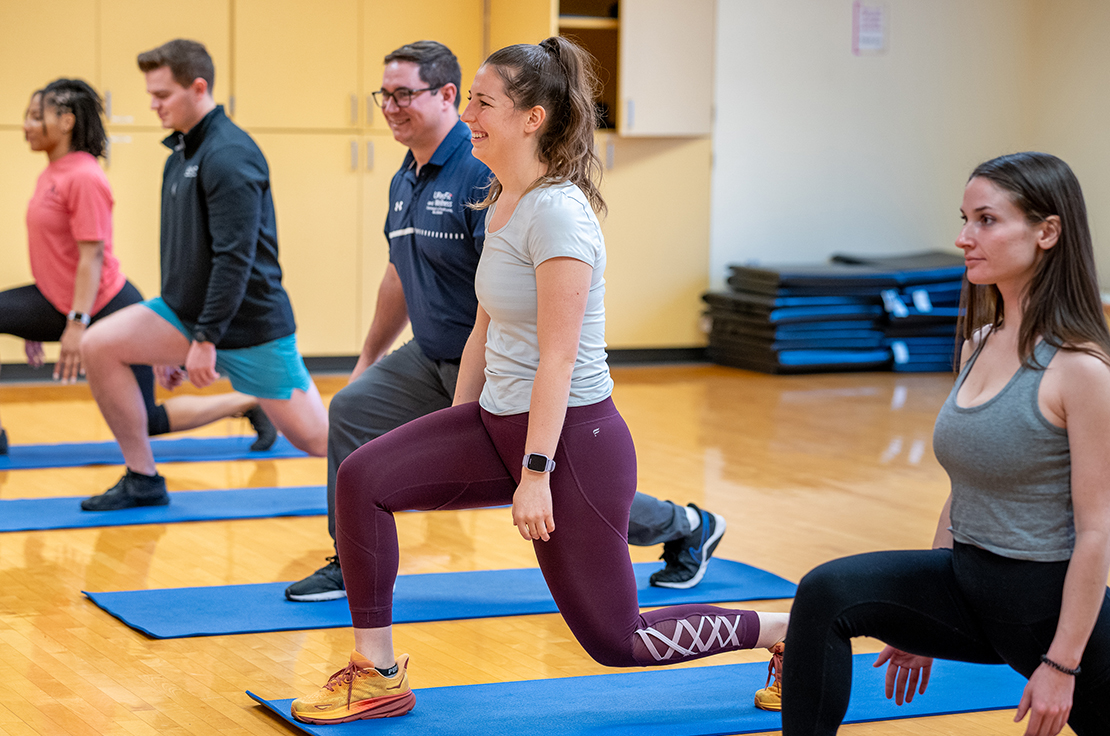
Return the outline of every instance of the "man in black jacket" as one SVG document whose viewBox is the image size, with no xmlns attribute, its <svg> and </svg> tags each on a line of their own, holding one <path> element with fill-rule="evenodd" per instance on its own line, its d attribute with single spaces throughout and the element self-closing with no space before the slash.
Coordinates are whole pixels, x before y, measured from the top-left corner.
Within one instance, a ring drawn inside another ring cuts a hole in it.
<svg viewBox="0 0 1110 736">
<path fill-rule="evenodd" d="M 294 314 L 281 282 L 275 220 L 267 163 L 254 141 L 229 120 L 213 99 L 214 65 L 203 44 L 176 39 L 137 57 L 155 110 L 163 126 L 174 131 L 163 143 L 172 150 L 164 169 L 161 217 L 161 296 L 121 310 L 88 330 L 82 343 L 83 360 L 94 397 L 122 449 L 128 471 L 109 491 L 81 502 L 84 510 L 108 510 L 169 503 L 164 480 L 157 472 L 146 429 L 145 411 L 130 364 L 152 364 L 161 385 L 172 388 L 186 379 L 201 389 L 226 374 L 236 390 L 256 397 L 268 416 L 295 446 L 313 455 L 326 455 L 327 414 L 296 347 Z"/>
</svg>

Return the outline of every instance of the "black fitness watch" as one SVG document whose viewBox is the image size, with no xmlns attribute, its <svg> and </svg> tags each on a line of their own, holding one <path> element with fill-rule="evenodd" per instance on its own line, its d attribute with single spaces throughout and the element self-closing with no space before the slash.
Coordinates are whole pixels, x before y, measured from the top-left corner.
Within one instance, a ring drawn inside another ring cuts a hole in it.
<svg viewBox="0 0 1110 736">
<path fill-rule="evenodd" d="M 543 473 L 550 473 L 555 467 L 555 462 L 544 454 L 538 453 L 529 453 L 524 456 L 523 463 L 523 467 L 534 472 Z"/>
<path fill-rule="evenodd" d="M 204 329 L 198 327 L 194 330 L 193 337 L 194 341 L 199 343 L 208 342 L 212 342 L 212 341 Z"/>
</svg>

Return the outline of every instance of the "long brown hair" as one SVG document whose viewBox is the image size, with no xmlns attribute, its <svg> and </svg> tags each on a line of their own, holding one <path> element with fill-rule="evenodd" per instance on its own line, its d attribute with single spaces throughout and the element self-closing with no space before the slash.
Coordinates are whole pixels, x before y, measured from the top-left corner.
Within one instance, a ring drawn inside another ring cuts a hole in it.
<svg viewBox="0 0 1110 736">
<path fill-rule="evenodd" d="M 595 212 L 602 213 L 607 209 L 596 183 L 600 182 L 602 168 L 594 147 L 594 132 L 599 125 L 595 102 L 599 86 L 592 55 L 566 38 L 556 36 L 544 40 L 538 45 L 521 44 L 503 48 L 491 54 L 483 64 L 495 69 L 501 78 L 507 95 L 517 110 L 526 110 L 538 105 L 545 109 L 547 117 L 537 139 L 539 159 L 548 166 L 546 174 L 532 183 L 528 189 L 570 181 L 585 193 Z M 496 201 L 503 189 L 495 177 L 485 199 L 474 207 L 478 209 L 488 207 Z"/>
<path fill-rule="evenodd" d="M 1044 251 L 1022 299 L 1022 319 L 1018 340 L 1019 355 L 1026 366 L 1040 369 L 1032 354 L 1038 336 L 1057 348 L 1086 352 L 1110 364 L 1110 332 L 1102 309 L 1096 273 L 1092 241 L 1083 194 L 1078 180 L 1068 165 L 1056 156 L 1038 152 L 1024 152 L 999 157 L 980 164 L 971 174 L 969 181 L 979 177 L 989 180 L 1003 190 L 1031 224 L 1039 223 L 1054 215 L 1060 218 L 1060 234 L 1055 246 Z M 968 341 L 984 325 L 1001 326 L 1003 319 L 1003 297 L 995 285 L 973 285 L 964 274 L 958 334 Z"/>
</svg>

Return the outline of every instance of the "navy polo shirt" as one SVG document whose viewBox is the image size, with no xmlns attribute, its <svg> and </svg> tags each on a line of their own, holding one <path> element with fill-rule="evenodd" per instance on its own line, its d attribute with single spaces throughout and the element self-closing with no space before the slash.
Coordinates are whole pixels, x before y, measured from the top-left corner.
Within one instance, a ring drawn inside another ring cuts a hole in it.
<svg viewBox="0 0 1110 736">
<path fill-rule="evenodd" d="M 440 144 L 429 162 L 416 175 L 416 164 L 411 150 L 393 178 L 390 189 L 390 204 L 385 226 L 391 262 L 396 268 L 401 281 L 415 340 L 427 357 L 436 360 L 459 360 L 473 326 L 477 308 L 474 279 L 484 240 L 484 211 L 475 211 L 465 204 L 483 200 L 491 177 L 490 169 L 471 155 L 470 128 L 460 120 Z"/>
</svg>

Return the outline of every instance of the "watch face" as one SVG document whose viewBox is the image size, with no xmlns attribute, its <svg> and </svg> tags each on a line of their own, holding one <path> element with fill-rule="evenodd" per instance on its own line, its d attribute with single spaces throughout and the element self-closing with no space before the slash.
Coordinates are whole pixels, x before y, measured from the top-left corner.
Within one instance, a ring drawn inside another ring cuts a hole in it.
<svg viewBox="0 0 1110 736">
<path fill-rule="evenodd" d="M 528 455 L 528 459 L 526 467 L 530 470 L 536 472 L 547 472 L 548 458 L 542 455 L 533 453 Z"/>
</svg>

